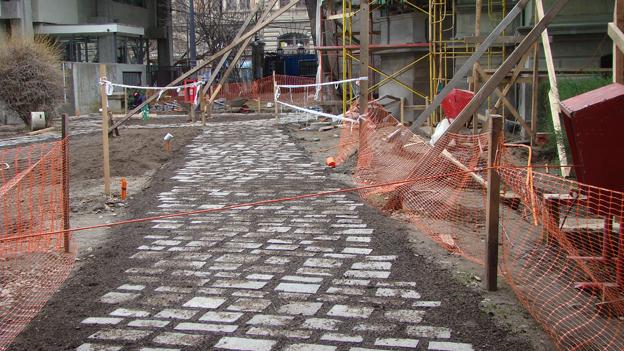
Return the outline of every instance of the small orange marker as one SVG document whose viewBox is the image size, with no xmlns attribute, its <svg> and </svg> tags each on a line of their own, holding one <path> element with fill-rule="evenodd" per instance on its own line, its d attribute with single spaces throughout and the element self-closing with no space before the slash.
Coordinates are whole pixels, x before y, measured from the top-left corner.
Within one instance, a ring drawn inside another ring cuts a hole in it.
<svg viewBox="0 0 624 351">
<path fill-rule="evenodd" d="M 127 195 L 127 181 L 125 177 L 122 177 L 121 180 L 121 200 L 124 200 L 125 202 Z"/>
<path fill-rule="evenodd" d="M 334 157 L 328 157 L 326 160 L 326 165 L 329 167 L 334 168 L 336 167 L 336 163 Z"/>
</svg>

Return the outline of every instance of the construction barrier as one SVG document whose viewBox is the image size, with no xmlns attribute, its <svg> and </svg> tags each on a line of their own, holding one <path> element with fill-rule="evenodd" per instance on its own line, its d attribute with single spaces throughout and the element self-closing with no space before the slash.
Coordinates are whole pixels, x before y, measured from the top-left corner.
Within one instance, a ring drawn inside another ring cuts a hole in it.
<svg viewBox="0 0 624 351">
<path fill-rule="evenodd" d="M 66 232 L 41 236 L 33 234 L 66 230 L 67 179 L 67 164 L 66 140 L 37 144 L 0 150 L 0 332 L 0 350 L 5 349 L 39 311 L 67 277 L 72 268 L 75 256 L 69 249 L 70 234 Z"/>
<path fill-rule="evenodd" d="M 624 350 L 624 201 L 624 194 L 583 184 L 544 173 L 544 169 L 532 167 L 530 148 L 513 145 L 501 145 L 494 170 L 501 176 L 501 247 L 500 272 L 527 309 L 551 336 L 560 350 Z M 357 124 L 344 122 L 335 161 L 339 164 L 356 158 L 354 178 L 358 186 L 413 179 L 411 183 L 363 189 L 359 193 L 369 204 L 407 220 L 444 248 L 479 264 L 484 264 L 486 244 L 486 208 L 488 135 L 447 135 L 434 146 L 427 140 L 413 133 L 379 105 L 370 103 L 368 114 Z M 357 105 L 350 111 L 357 114 Z"/>
<path fill-rule="evenodd" d="M 216 97 L 227 100 L 233 100 L 239 98 L 259 100 L 266 103 L 274 100 L 274 76 L 268 76 L 254 81 L 242 82 L 232 82 L 224 83 L 222 89 Z M 301 104 L 308 102 L 311 104 L 314 102 L 315 94 L 315 87 L 298 88 L 288 92 L 286 99 Z M 275 75 L 275 83 L 278 85 L 292 85 L 315 84 L 315 78 L 295 76 Z"/>
</svg>

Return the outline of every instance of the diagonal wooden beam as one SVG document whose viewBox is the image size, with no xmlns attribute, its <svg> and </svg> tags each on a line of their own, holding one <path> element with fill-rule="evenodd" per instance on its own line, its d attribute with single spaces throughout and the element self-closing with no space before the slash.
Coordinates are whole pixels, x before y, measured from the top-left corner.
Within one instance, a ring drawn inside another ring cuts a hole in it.
<svg viewBox="0 0 624 351">
<path fill-rule="evenodd" d="M 439 139 L 438 143 L 448 142 L 445 135 L 459 132 L 463 126 L 473 115 L 495 90 L 507 75 L 533 45 L 543 32 L 556 16 L 568 2 L 570 0 L 555 0 L 550 9 L 524 38 L 521 42 L 471 100 Z M 440 147 L 437 145 L 420 159 L 418 163 L 414 166 L 409 178 L 418 177 L 424 169 L 445 147 Z"/>
<path fill-rule="evenodd" d="M 612 22 L 608 24 L 608 34 L 617 48 L 620 50 L 618 51 L 624 52 L 624 34 L 622 31 L 615 23 Z"/>
<path fill-rule="evenodd" d="M 186 72 L 166 86 L 167 87 L 175 86 L 182 82 L 187 78 L 198 72 L 210 63 L 231 50 L 252 36 L 272 23 L 276 19 L 298 3 L 300 0 L 290 0 L 292 1 L 280 8 L 264 21 L 255 25 L 251 30 L 242 35 L 236 40 L 207 59 L 201 64 Z M 109 128 L 109 131 L 120 126 L 136 113 L 140 111 L 143 107 L 156 99 L 158 94 L 154 94 L 141 104 L 127 114 L 119 121 Z"/>
<path fill-rule="evenodd" d="M 561 174 L 565 177 L 569 177 L 571 169 L 567 167 L 564 167 L 568 165 L 567 155 L 562 137 L 563 134 L 560 117 L 560 97 L 559 93 L 555 67 L 547 28 L 542 33 L 542 42 L 548 73 L 550 87 L 549 96 L 550 108 L 553 127 L 555 131 L 555 136 L 559 160 L 562 167 L 560 168 Z M 535 0 L 536 12 L 539 20 L 541 20 L 545 17 L 544 13 L 543 0 Z"/>
<path fill-rule="evenodd" d="M 424 121 L 428 119 L 433 112 L 440 106 L 442 102 L 452 90 L 463 84 L 464 78 L 483 55 L 496 41 L 502 33 L 523 11 L 529 2 L 529 0 L 519 0 L 517 4 L 497 26 L 490 33 L 472 55 L 455 74 L 438 95 L 434 99 L 432 103 L 417 117 L 412 126 L 412 131 L 416 131 Z"/>
<path fill-rule="evenodd" d="M 252 38 L 250 37 L 240 45 L 238 50 L 234 57 L 230 63 L 224 74 L 219 81 L 218 85 L 212 93 L 209 99 L 209 105 L 212 105 L 216 97 L 222 89 L 223 85 L 227 80 L 233 71 L 237 63 L 243 55 L 246 48 L 250 43 Z M 264 10 L 261 16 L 260 21 L 261 22 L 269 15 L 271 10 L 278 0 L 272 0 L 268 7 Z M 210 88 L 210 87 L 213 82 L 210 82 L 210 84 L 206 84 L 202 89 L 202 94 L 206 94 Z"/>
<path fill-rule="evenodd" d="M 513 85 L 517 80 L 520 74 L 523 70 L 526 62 L 530 56 L 530 52 L 524 56 L 514 70 L 512 76 L 510 80 L 502 90 L 503 96 L 507 96 Z M 499 98 L 494 107 L 495 111 L 496 110 L 500 109 L 501 104 L 503 104 L 502 98 Z"/>
<path fill-rule="evenodd" d="M 514 118 L 530 135 L 532 140 L 535 138 L 535 134 L 531 128 L 527 124 L 517 110 L 502 91 L 498 88 L 495 88 L 495 94 L 497 95 L 504 105 L 510 112 Z M 478 63 L 475 68 L 478 73 L 483 81 L 487 81 L 487 76 Z M 523 64 L 516 67 L 523 67 Z"/>
<path fill-rule="evenodd" d="M 211 76 L 205 84 L 205 87 L 212 85 L 218 74 L 227 60 L 232 50 L 231 50 L 223 54 L 217 65 L 213 71 Z M 241 26 L 236 34 L 235 38 L 243 34 L 251 22 L 253 18 L 258 10 L 257 4 L 254 4 L 243 24 Z M 202 123 L 205 124 L 205 115 L 202 111 Z M 204 96 L 206 91 L 204 88 L 200 96 Z"/>
</svg>

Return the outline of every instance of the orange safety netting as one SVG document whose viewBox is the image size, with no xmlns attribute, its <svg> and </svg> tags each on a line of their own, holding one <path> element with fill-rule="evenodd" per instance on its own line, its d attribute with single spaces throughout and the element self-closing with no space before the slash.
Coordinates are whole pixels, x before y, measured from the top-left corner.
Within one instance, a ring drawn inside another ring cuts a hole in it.
<svg viewBox="0 0 624 351">
<path fill-rule="evenodd" d="M 254 81 L 240 82 L 231 82 L 223 84 L 223 87 L 216 98 L 223 98 L 227 100 L 231 100 L 236 98 L 259 99 L 263 101 L 269 102 L 274 100 L 274 85 L 273 76 L 268 76 Z M 299 103 L 304 102 L 307 100 L 313 101 L 315 92 L 315 87 L 303 88 L 289 89 L 286 94 L 289 94 L 287 98 Z M 302 85 L 315 83 L 315 78 L 297 76 L 275 75 L 275 83 L 278 85 Z"/>
<path fill-rule="evenodd" d="M 0 349 L 5 349 L 45 304 L 49 298 L 67 277 L 74 263 L 74 254 L 65 251 L 70 239 L 69 233 L 40 236 L 32 236 L 37 233 L 63 230 L 68 215 L 64 209 L 64 201 L 68 201 L 65 190 L 68 185 L 66 141 L 58 141 L 0 150 L 0 343 Z"/>
<path fill-rule="evenodd" d="M 513 288 L 519 299 L 552 337 L 559 348 L 567 350 L 624 350 L 624 224 L 624 194 L 594 187 L 535 171 L 527 165 L 526 155 L 520 158 L 510 145 L 500 148 L 496 170 L 501 175 L 501 273 Z M 473 135 L 449 134 L 434 146 L 402 125 L 379 105 L 372 102 L 367 115 L 359 125 L 344 122 L 336 158 L 339 163 L 356 157 L 354 180 L 360 185 L 391 182 L 406 179 L 417 179 L 414 183 L 365 190 L 360 192 L 365 200 L 378 208 L 402 216 L 443 247 L 472 261 L 483 264 L 485 255 L 486 223 L 486 184 L 488 141 L 487 134 Z M 349 111 L 357 116 L 357 105 Z"/>
</svg>

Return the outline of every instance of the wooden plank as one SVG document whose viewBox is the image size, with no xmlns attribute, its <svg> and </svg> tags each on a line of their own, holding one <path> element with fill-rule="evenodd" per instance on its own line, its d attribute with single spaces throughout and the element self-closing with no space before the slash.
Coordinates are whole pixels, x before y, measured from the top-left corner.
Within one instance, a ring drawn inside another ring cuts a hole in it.
<svg viewBox="0 0 624 351">
<path fill-rule="evenodd" d="M 503 118 L 497 115 L 493 115 L 489 118 L 490 132 L 489 140 L 488 161 L 487 200 L 486 209 L 486 232 L 485 282 L 487 291 L 497 291 L 497 278 L 499 239 L 500 191 L 500 179 L 497 171 L 493 168 L 496 164 L 496 159 L 499 143 L 502 136 Z"/>
<path fill-rule="evenodd" d="M 616 47 L 616 51 L 624 51 L 624 34 L 622 31 L 615 23 L 612 22 L 608 24 L 608 34 Z M 617 74 L 614 75 L 617 76 Z"/>
<path fill-rule="evenodd" d="M 562 138 L 563 133 L 559 116 L 560 110 L 560 100 L 556 75 L 550 43 L 547 28 L 542 33 L 542 42 L 548 73 L 550 85 L 549 99 L 552 122 L 554 128 L 559 160 L 562 167 L 560 169 L 561 173 L 564 177 L 568 177 L 570 174 L 570 167 L 564 167 L 568 165 L 567 155 Z M 535 0 L 537 14 L 540 21 L 545 18 L 543 4 L 543 0 Z"/>
<path fill-rule="evenodd" d="M 474 65 L 493 44 L 501 34 L 523 11 L 530 0 L 519 0 L 515 7 L 509 13 L 492 31 L 485 40 L 475 51 L 442 90 L 434 99 L 432 103 L 418 116 L 411 127 L 412 131 L 416 131 L 424 121 L 428 120 L 431 115 L 436 109 L 440 107 L 441 103 L 452 90 L 460 86 L 464 82 L 464 78 L 473 67 Z"/>
<path fill-rule="evenodd" d="M 370 20 L 369 5 L 368 1 L 360 1 L 360 8 L 359 22 L 360 26 L 360 57 L 359 61 L 360 67 L 360 77 L 369 77 L 369 58 Z M 359 114 L 366 116 L 368 111 L 368 87 L 369 85 L 368 80 L 361 80 L 359 83 Z"/>
<path fill-rule="evenodd" d="M 253 37 L 249 37 L 240 45 L 235 56 L 231 61 L 223 75 L 220 80 L 218 85 L 213 91 L 209 99 L 209 104 L 212 104 L 216 98 L 216 97 L 222 89 L 224 84 L 227 80 L 236 67 L 236 64 L 240 59 L 244 53 L 246 48 L 250 43 Z M 261 23 L 270 13 L 270 11 L 277 2 L 277 0 L 271 0 L 270 6 L 266 7 L 264 11 L 261 16 L 260 21 Z M 208 91 L 209 87 L 208 85 L 203 87 L 204 91 Z"/>
<path fill-rule="evenodd" d="M 508 96 L 509 92 L 515 83 L 516 83 L 521 71 L 522 71 L 529 56 L 528 52 L 521 60 L 514 70 L 510 79 L 510 80 L 503 89 L 502 92 L 504 96 Z M 503 104 L 502 98 L 499 98 L 494 107 L 495 111 L 496 110 L 500 109 L 501 105 L 502 104 Z"/>
<path fill-rule="evenodd" d="M 108 108 L 108 100 L 106 92 L 106 85 L 102 84 L 100 87 L 102 117 L 102 143 L 103 151 L 102 155 L 103 161 L 104 191 L 105 195 L 109 196 L 111 195 L 110 180 L 110 172 L 109 149 L 109 128 L 108 121 L 109 123 Z M 100 76 L 102 80 L 107 80 L 107 70 L 105 64 L 100 64 L 99 68 L 100 70 Z"/>
<path fill-rule="evenodd" d="M 299 2 L 299 0 L 292 0 L 289 3 L 281 7 L 277 10 L 268 18 L 262 22 L 257 24 L 253 28 L 225 47 L 192 69 L 186 72 L 166 86 L 167 87 L 175 86 L 182 82 L 187 78 L 191 76 L 212 62 L 237 46 L 255 34 L 269 25 L 275 20 Z M 121 120 L 110 127 L 111 130 L 120 126 L 135 114 L 139 112 L 144 106 L 155 100 L 158 94 L 154 94 L 141 104 L 131 111 Z"/>
<path fill-rule="evenodd" d="M 510 112 L 514 118 L 526 131 L 531 136 L 531 140 L 535 138 L 535 134 L 532 129 L 528 126 L 526 122 L 522 117 L 517 110 L 505 95 L 499 88 L 495 88 L 495 93 L 503 103 L 504 105 Z M 486 79 L 485 73 L 481 70 L 480 66 L 476 70 L 485 82 Z"/>
<path fill-rule="evenodd" d="M 613 81 L 617 83 L 624 84 L 624 54 L 621 48 L 618 51 L 616 48 L 617 42 L 616 44 L 614 39 L 613 56 Z M 614 7 L 614 18 L 613 22 L 619 30 L 624 30 L 624 0 L 616 0 Z"/>
</svg>

